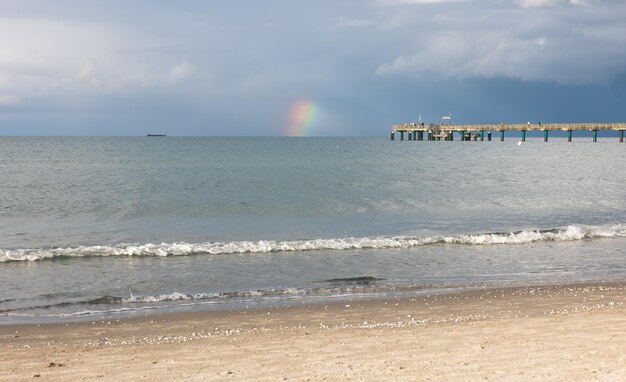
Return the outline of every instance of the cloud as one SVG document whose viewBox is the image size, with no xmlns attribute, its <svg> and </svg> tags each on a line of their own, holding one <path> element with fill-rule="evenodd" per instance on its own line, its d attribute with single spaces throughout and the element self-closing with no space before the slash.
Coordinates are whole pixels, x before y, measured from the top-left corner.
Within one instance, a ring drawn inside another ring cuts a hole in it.
<svg viewBox="0 0 626 382">
<path fill-rule="evenodd" d="M 447 79 L 490 78 L 508 78 L 526 81 L 543 81 L 561 84 L 605 84 L 623 75 L 626 70 L 626 52 L 622 48 L 626 43 L 626 29 L 619 14 L 626 12 L 626 5 L 618 3 L 592 6 L 588 3 L 588 7 L 569 6 L 565 9 L 558 8 L 552 9 L 530 10 L 515 8 L 488 9 L 484 8 L 472 8 L 473 17 L 467 17 L 465 7 L 463 13 L 448 13 L 446 18 L 439 22 L 433 17 L 420 29 L 428 32 L 417 34 L 410 42 L 415 48 L 411 51 L 400 54 L 377 67 L 376 74 L 384 76 L 406 76 L 418 79 L 437 77 Z M 524 5 L 537 7 L 560 3 L 569 5 L 572 1 L 527 0 Z"/>
<path fill-rule="evenodd" d="M 591 0 L 515 0 L 515 2 L 519 7 L 524 8 L 540 8 L 551 7 L 559 5 L 569 5 L 576 6 L 589 5 Z"/>
<path fill-rule="evenodd" d="M 341 2 L 326 0 L 311 2 L 248 2 L 243 6 L 237 2 L 195 2 L 182 8 L 172 2 L 124 1 L 113 9 L 106 0 L 79 1 L 61 0 L 51 3 L 32 0 L 13 1 L 10 6 L 0 0 L 0 95 L 5 112 L 16 105 L 24 116 L 46 109 L 64 113 L 102 111 L 102 115 L 141 120 L 146 115 L 171 116 L 170 122 L 179 120 L 181 115 L 200 126 L 248 125 L 271 133 L 284 114 L 284 107 L 294 99 L 310 98 L 328 106 L 337 118 L 355 126 L 376 125 L 414 113 L 415 104 L 426 102 L 432 110 L 460 95 L 450 88 L 474 85 L 479 91 L 464 92 L 473 96 L 490 83 L 505 83 L 512 86 L 535 86 L 535 80 L 552 89 L 564 84 L 593 84 L 605 89 L 626 76 L 626 27 L 622 18 L 626 13 L 625 0 L 371 0 L 363 2 Z M 109 112 L 124 109 L 125 113 Z M 158 118 L 164 124 L 168 118 Z"/>
<path fill-rule="evenodd" d="M 435 4 L 456 3 L 467 2 L 476 0 L 376 0 L 376 4 L 385 6 L 392 5 L 415 4 Z"/>
<path fill-rule="evenodd" d="M 373 25 L 374 23 L 373 21 L 364 19 L 351 18 L 343 16 L 341 16 L 334 20 L 336 22 L 338 26 L 343 27 L 364 27 Z"/>
<path fill-rule="evenodd" d="M 533 62 L 535 58 L 541 56 L 541 51 L 546 45 L 546 37 L 531 39 L 519 39 L 502 32 L 492 32 L 470 33 L 455 31 L 447 31 L 430 36 L 425 50 L 419 53 L 408 56 L 400 56 L 391 63 L 382 65 L 377 69 L 377 73 L 382 75 L 395 73 L 406 74 L 432 73 L 441 75 L 445 78 L 498 77 L 511 77 L 526 80 L 541 79 L 540 62 Z"/>
<path fill-rule="evenodd" d="M 562 0 L 516 0 L 516 2 L 520 7 L 525 8 L 530 8 L 547 7 L 556 5 L 565 2 Z"/>
<path fill-rule="evenodd" d="M 14 106 L 19 104 L 20 102 L 20 98 L 14 95 L 10 94 L 2 94 L 4 95 L 0 95 L 0 107 Z"/>
<path fill-rule="evenodd" d="M 2 89 L 18 95 L 22 98 L 29 98 L 53 94 L 58 96 L 79 86 L 88 85 L 92 87 L 111 84 L 101 79 L 102 74 L 115 65 L 107 52 L 120 43 L 115 34 L 96 24 L 74 23 L 47 18 L 34 17 L 26 18 L 6 18 L 0 18 L 0 36 L 12 36 L 12 43 L 0 43 L 0 66 L 3 70 Z M 96 62 L 101 62 L 106 64 L 97 66 Z"/>
<path fill-rule="evenodd" d="M 172 68 L 169 74 L 169 77 L 172 81 L 177 82 L 187 79 L 193 76 L 194 72 L 194 68 L 185 61 L 183 61 L 178 64 Z"/>
<path fill-rule="evenodd" d="M 141 91 L 149 88 L 173 86 L 195 75 L 195 69 L 187 60 L 173 64 L 167 48 L 158 48 L 172 42 L 160 36 L 142 31 L 133 31 L 129 25 L 115 26 L 105 23 L 37 16 L 26 16 L 14 17 L 0 16 L 0 94 L 12 94 L 3 98 L 3 106 L 36 98 L 49 97 L 55 99 L 70 97 L 82 99 L 89 95 L 110 95 Z M 11 42 L 1 41 L 11 35 Z"/>
<path fill-rule="evenodd" d="M 97 75 L 97 70 L 98 72 L 97 65 L 93 62 L 89 61 L 84 63 L 81 67 L 76 78 L 80 81 L 88 84 L 93 86 L 97 86 L 101 83 Z"/>
</svg>

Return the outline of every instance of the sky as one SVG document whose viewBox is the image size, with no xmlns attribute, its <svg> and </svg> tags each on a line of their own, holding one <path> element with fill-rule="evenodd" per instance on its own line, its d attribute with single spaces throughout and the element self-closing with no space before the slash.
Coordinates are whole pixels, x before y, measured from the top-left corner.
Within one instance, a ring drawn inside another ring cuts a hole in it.
<svg viewBox="0 0 626 382">
<path fill-rule="evenodd" d="M 0 135 L 145 135 L 149 133 L 190 136 L 387 136 L 392 124 L 419 121 L 437 123 L 451 112 L 453 124 L 506 123 L 626 122 L 626 0 L 306 0 L 226 1 L 88 0 L 65 1 L 0 0 Z"/>
</svg>

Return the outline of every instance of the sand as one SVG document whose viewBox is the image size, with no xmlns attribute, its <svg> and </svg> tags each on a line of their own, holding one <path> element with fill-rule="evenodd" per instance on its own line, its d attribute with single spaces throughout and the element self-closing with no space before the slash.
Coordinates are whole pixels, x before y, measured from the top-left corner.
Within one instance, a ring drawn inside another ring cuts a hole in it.
<svg viewBox="0 0 626 382">
<path fill-rule="evenodd" d="M 597 284 L 489 289 L 443 295 L 382 299 L 367 301 L 345 301 L 329 304 L 259 310 L 185 313 L 127 319 L 61 324 L 0 326 L 0 381 L 126 381 L 219 380 L 318 381 L 322 380 L 397 381 L 527 381 L 626 381 L 626 285 L 618 283 Z"/>
</svg>

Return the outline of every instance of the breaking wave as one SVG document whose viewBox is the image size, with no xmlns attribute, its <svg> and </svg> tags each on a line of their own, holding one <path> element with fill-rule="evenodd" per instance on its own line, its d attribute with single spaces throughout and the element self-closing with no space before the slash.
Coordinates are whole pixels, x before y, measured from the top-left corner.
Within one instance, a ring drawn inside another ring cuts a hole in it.
<svg viewBox="0 0 626 382">
<path fill-rule="evenodd" d="M 132 245 L 106 245 L 48 248 L 14 249 L 0 249 L 0 262 L 19 261 L 37 261 L 46 259 L 82 257 L 127 256 L 183 256 L 199 254 L 211 254 L 215 255 L 226 254 L 282 252 L 299 251 L 372 249 L 407 248 L 440 244 L 463 245 L 509 245 L 551 241 L 554 242 L 590 239 L 626 237 L 626 225 L 619 224 L 611 226 L 592 226 L 570 225 L 566 227 L 546 230 L 526 230 L 506 233 L 506 232 L 432 236 L 428 237 L 395 236 L 387 237 L 360 237 L 282 241 L 269 240 L 232 242 L 178 243 L 171 243 Z"/>
</svg>

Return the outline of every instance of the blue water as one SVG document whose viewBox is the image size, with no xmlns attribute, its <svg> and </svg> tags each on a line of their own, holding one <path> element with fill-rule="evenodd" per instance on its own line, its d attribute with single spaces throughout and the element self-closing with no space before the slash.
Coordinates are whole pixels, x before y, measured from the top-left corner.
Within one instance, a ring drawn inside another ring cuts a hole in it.
<svg viewBox="0 0 626 382">
<path fill-rule="evenodd" d="M 626 280 L 626 173 L 625 146 L 615 138 L 569 142 L 563 139 L 527 141 L 520 145 L 513 139 L 502 142 L 392 142 L 382 138 L 182 138 L 170 137 L 78 138 L 0 137 L 0 322 L 59 319 L 107 314 L 142 314 L 175 309 L 223 309 L 235 306 L 290 303 L 474 286 L 612 280 Z"/>
</svg>

